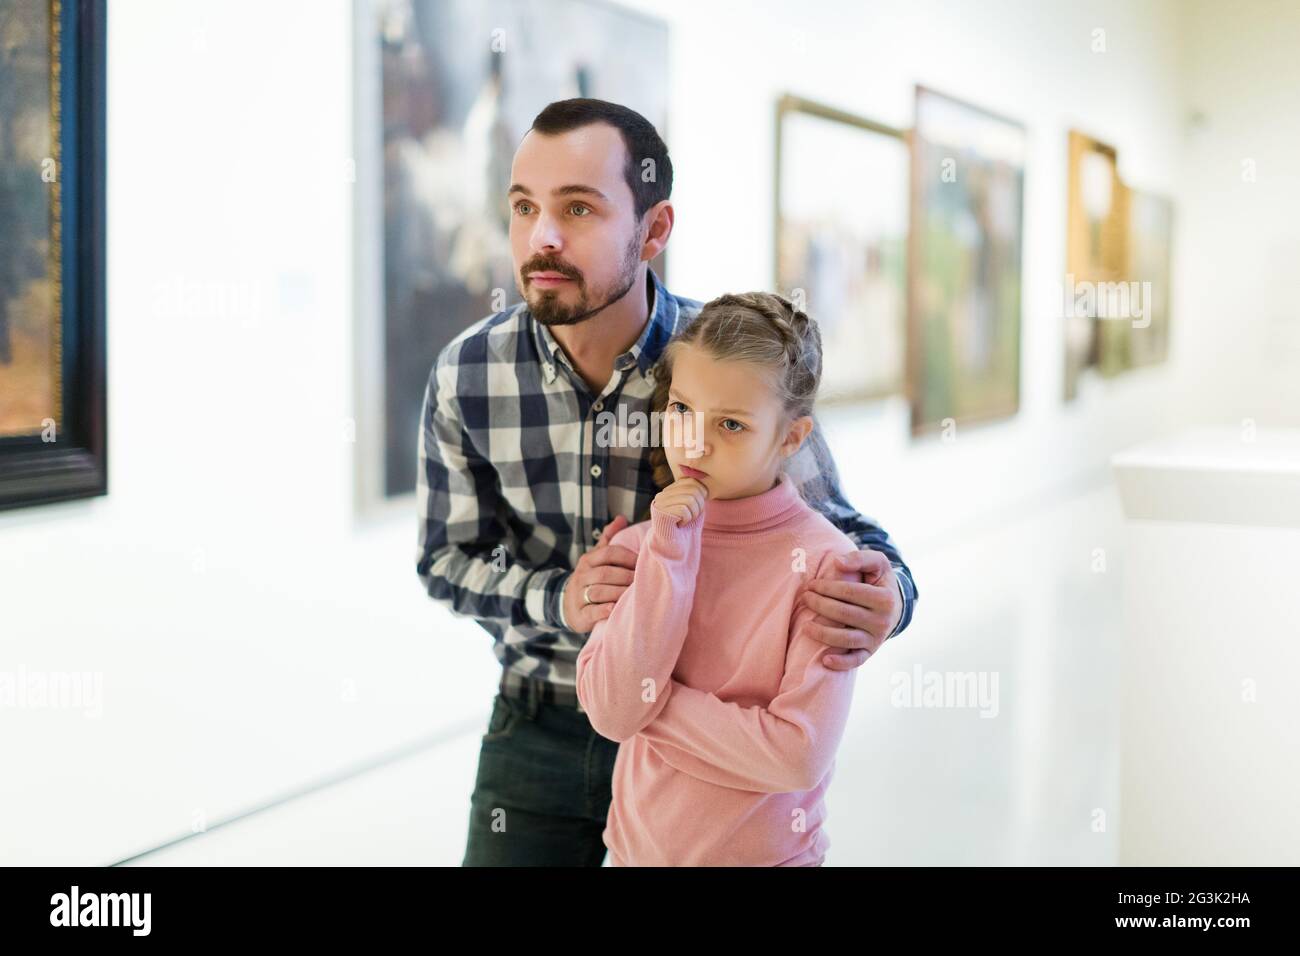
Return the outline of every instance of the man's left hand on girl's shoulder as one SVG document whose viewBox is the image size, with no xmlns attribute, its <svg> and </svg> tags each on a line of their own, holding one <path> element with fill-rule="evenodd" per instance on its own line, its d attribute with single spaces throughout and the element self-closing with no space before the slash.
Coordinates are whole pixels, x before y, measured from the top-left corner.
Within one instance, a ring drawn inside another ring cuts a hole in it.
<svg viewBox="0 0 1300 956">
<path fill-rule="evenodd" d="M 822 657 L 824 665 L 833 670 L 850 670 L 859 666 L 875 653 L 897 626 L 903 611 L 903 603 L 894 569 L 884 553 L 873 550 L 859 550 L 849 554 L 837 555 L 834 559 L 839 570 L 860 572 L 861 580 L 855 582 L 823 578 L 816 578 L 808 583 L 807 606 L 818 614 L 812 625 L 812 635 L 828 645 L 828 653 Z"/>
</svg>

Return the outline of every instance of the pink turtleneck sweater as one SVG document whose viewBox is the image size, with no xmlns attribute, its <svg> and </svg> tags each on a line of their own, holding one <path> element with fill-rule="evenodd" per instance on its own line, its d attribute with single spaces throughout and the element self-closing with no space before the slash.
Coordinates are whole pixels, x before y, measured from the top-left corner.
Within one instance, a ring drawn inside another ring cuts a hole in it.
<svg viewBox="0 0 1300 956">
<path fill-rule="evenodd" d="M 815 577 L 860 581 L 858 573 L 838 570 L 832 557 L 857 551 L 855 543 L 803 500 L 784 474 L 771 490 L 745 499 L 706 500 L 703 513 L 684 525 L 652 504 L 650 519 L 621 530 L 611 541 L 638 553 L 634 579 L 608 618 L 596 624 L 577 660 L 577 695 L 596 732 L 620 745 L 613 773 L 611 806 L 603 836 L 614 866 L 811 866 L 823 863 L 828 846 L 824 795 L 833 773 L 835 753 L 847 720 L 856 670 L 831 671 L 820 660 L 830 649 L 803 629 L 817 616 L 801 600 L 807 582 Z"/>
</svg>

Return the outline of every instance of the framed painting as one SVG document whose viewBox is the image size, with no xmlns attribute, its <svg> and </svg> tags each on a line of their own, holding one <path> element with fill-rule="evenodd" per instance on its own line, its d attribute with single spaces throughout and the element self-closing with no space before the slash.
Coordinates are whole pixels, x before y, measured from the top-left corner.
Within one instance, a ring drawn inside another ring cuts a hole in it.
<svg viewBox="0 0 1300 956">
<path fill-rule="evenodd" d="M 356 0 L 357 300 L 357 504 L 361 513 L 388 506 L 405 509 L 416 485 L 417 443 L 425 385 L 437 354 L 454 336 L 479 319 L 519 302 L 509 243 L 508 178 L 514 151 L 536 115 L 552 101 L 585 95 L 621 103 L 645 115 L 667 140 L 668 27 L 663 21 L 616 6 L 589 0 Z M 662 255 L 650 264 L 663 277 Z"/>
<path fill-rule="evenodd" d="M 797 302 L 819 325 L 825 357 L 818 404 L 852 403 L 881 398 L 903 390 L 906 329 L 906 265 L 910 155 L 905 131 L 789 94 L 778 99 L 776 121 L 775 288 Z"/>
<path fill-rule="evenodd" d="M 1083 369 L 1097 366 L 1106 374 L 1114 374 L 1124 368 L 1122 359 L 1124 330 L 1121 322 L 1099 320 L 1098 295 L 1086 293 L 1125 279 L 1128 191 L 1119 175 L 1116 149 L 1074 129 L 1068 134 L 1069 169 L 1068 184 L 1066 296 L 1062 300 L 1071 306 L 1064 318 L 1066 347 L 1065 398 L 1071 401 L 1077 394 L 1079 377 Z"/>
<path fill-rule="evenodd" d="M 5 0 L 0 5 L 0 508 L 8 509 L 107 493 L 105 300 L 105 0 Z"/>
<path fill-rule="evenodd" d="M 1142 290 L 1145 313 L 1139 320 L 1126 326 L 1126 343 L 1125 366 L 1140 367 L 1163 363 L 1168 356 L 1171 308 L 1171 275 L 1174 210 L 1172 201 L 1164 196 L 1140 190 L 1130 190 L 1128 200 L 1127 276 L 1130 282 L 1137 283 Z"/>
<path fill-rule="evenodd" d="M 1165 361 L 1168 345 L 1171 250 L 1173 209 L 1170 200 L 1154 194 L 1122 187 L 1123 238 L 1119 244 L 1124 254 L 1120 282 L 1112 286 L 1109 294 L 1098 293 L 1095 297 L 1098 304 L 1115 303 L 1106 307 L 1115 313 L 1111 322 L 1099 314 L 1096 323 L 1099 372 L 1108 377 L 1139 367 Z"/>
<path fill-rule="evenodd" d="M 1014 415 L 1019 407 L 1023 189 L 1026 135 L 1022 124 L 918 85 L 913 136 L 908 301 L 908 392 L 911 403 L 911 427 L 913 436 L 958 424 L 985 421 Z"/>
</svg>

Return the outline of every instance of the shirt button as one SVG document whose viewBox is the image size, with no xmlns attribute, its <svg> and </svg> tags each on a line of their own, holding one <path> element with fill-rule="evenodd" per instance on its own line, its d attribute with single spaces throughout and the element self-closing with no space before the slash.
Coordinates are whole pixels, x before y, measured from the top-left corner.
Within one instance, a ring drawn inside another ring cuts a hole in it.
<svg viewBox="0 0 1300 956">
<path fill-rule="evenodd" d="M 602 400 L 597 400 L 593 406 L 594 410 L 599 411 L 603 410 L 604 405 Z"/>
<path fill-rule="evenodd" d="M 601 533 L 601 529 L 593 529 L 592 536 L 594 540 L 599 540 Z"/>
<path fill-rule="evenodd" d="M 590 469 L 590 472 L 593 477 L 598 477 L 601 475 L 602 471 L 601 467 L 597 464 L 593 464 Z"/>
</svg>

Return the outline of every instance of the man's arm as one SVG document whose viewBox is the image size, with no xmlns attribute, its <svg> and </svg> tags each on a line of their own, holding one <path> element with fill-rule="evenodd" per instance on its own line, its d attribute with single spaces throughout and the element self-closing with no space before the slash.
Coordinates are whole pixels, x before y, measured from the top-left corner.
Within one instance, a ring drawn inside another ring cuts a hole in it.
<svg viewBox="0 0 1300 956">
<path fill-rule="evenodd" d="M 858 513 L 849 503 L 842 493 L 837 469 L 818 423 L 814 415 L 814 426 L 796 457 L 800 462 L 794 476 L 804 497 L 840 530 L 853 539 L 859 548 L 880 551 L 887 557 L 894 571 L 902 599 L 902 613 L 890 637 L 900 634 L 910 623 L 919 594 L 910 571 L 892 539 L 875 521 Z"/>
<path fill-rule="evenodd" d="M 500 497 L 495 467 L 471 444 L 461 421 L 455 386 L 455 368 L 442 353 L 435 365 L 425 391 L 418 456 L 417 497 L 420 511 L 417 559 L 417 572 L 429 596 L 458 616 L 551 628 L 562 628 L 561 593 L 570 571 L 564 567 L 534 568 L 511 551 L 514 544 L 505 520 L 505 503 Z"/>
</svg>

